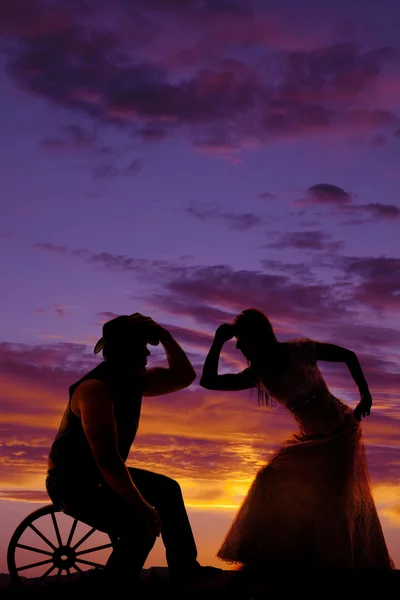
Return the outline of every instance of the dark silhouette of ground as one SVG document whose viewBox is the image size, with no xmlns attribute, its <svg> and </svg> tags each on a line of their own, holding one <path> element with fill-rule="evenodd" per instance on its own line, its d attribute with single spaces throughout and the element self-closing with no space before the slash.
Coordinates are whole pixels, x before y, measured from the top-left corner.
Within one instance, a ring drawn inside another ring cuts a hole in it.
<svg viewBox="0 0 400 600">
<path fill-rule="evenodd" d="M 290 571 L 269 573 L 261 577 L 243 572 L 225 570 L 219 576 L 195 585 L 174 586 L 169 580 L 166 568 L 159 567 L 143 570 L 138 589 L 134 592 L 126 589 L 126 596 L 138 600 L 167 599 L 172 598 L 190 600 L 260 600 L 272 598 L 288 598 L 295 594 L 308 599 L 326 597 L 331 598 L 370 597 L 375 593 L 380 600 L 398 597 L 400 590 L 400 570 L 390 572 L 364 571 L 331 572 L 325 571 Z M 113 590 L 107 592 L 100 580 L 96 580 L 96 576 L 80 578 L 72 582 L 57 583 L 54 579 L 39 588 L 31 585 L 18 588 L 11 584 L 8 575 L 0 575 L 0 593 L 2 600 L 36 600 L 76 600 L 83 598 L 88 600 L 106 597 L 115 600 L 120 596 L 119 591 L 112 597 Z"/>
</svg>

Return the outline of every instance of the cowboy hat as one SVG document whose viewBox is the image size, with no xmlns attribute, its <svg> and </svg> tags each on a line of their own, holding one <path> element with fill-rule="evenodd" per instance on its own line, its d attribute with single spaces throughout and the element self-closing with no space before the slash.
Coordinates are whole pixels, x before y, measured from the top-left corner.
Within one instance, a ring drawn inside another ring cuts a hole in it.
<svg viewBox="0 0 400 600">
<path fill-rule="evenodd" d="M 156 330 L 157 324 L 151 318 L 144 316 L 139 313 L 134 313 L 130 315 L 121 315 L 104 323 L 102 329 L 103 334 L 94 347 L 94 354 L 98 354 L 104 347 L 107 343 L 115 347 L 118 343 L 127 348 L 130 344 L 135 345 L 138 341 L 146 344 L 150 344 L 155 346 L 159 344 L 158 334 Z"/>
</svg>

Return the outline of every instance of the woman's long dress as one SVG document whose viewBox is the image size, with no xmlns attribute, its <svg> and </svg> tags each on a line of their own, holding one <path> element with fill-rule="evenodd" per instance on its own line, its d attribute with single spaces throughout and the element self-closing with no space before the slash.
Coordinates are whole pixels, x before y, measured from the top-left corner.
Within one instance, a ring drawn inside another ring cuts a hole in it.
<svg viewBox="0 0 400 600">
<path fill-rule="evenodd" d="M 361 426 L 354 416 L 351 408 L 330 393 L 316 362 L 313 340 L 302 339 L 285 342 L 289 352 L 289 367 L 285 375 L 279 378 L 262 377 L 262 384 L 274 398 L 290 410 L 299 426 L 299 431 L 288 439 L 267 464 L 259 470 L 217 554 L 218 557 L 229 563 L 238 563 L 262 571 L 281 568 L 352 569 L 395 569 L 394 564 L 389 555 L 371 490 Z"/>
</svg>

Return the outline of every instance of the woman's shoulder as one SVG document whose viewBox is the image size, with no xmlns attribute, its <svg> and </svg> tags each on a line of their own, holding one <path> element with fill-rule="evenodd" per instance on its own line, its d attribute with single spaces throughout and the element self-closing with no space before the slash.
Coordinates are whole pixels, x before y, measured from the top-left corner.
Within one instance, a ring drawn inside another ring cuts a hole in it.
<svg viewBox="0 0 400 600">
<path fill-rule="evenodd" d="M 309 337 L 297 337 L 286 341 L 285 344 L 287 344 L 288 349 L 302 354 L 306 358 L 314 362 L 315 360 L 315 345 L 316 341 Z"/>
<path fill-rule="evenodd" d="M 282 343 L 287 344 L 290 346 L 302 347 L 305 346 L 315 345 L 316 341 L 313 339 L 309 337 L 297 337 L 290 339 L 285 342 Z"/>
</svg>

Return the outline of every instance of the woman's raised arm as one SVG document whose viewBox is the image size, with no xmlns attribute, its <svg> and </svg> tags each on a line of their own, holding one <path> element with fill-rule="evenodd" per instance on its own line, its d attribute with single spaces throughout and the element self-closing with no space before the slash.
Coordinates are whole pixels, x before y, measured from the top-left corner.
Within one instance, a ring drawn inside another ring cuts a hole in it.
<svg viewBox="0 0 400 600">
<path fill-rule="evenodd" d="M 255 386 L 252 380 L 250 367 L 240 373 L 234 374 L 227 374 L 219 375 L 218 372 L 219 359 L 222 348 L 225 342 L 234 337 L 233 329 L 230 324 L 222 324 L 217 328 L 213 342 L 205 360 L 201 377 L 200 384 L 203 388 L 211 390 L 230 391 L 237 391 L 250 388 Z"/>
</svg>

